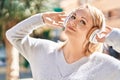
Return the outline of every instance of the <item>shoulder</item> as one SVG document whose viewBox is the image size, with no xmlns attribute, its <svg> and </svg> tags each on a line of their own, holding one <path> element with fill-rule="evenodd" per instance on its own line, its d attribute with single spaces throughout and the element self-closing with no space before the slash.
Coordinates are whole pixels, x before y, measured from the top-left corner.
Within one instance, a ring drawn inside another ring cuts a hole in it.
<svg viewBox="0 0 120 80">
<path fill-rule="evenodd" d="M 96 75 L 95 73 L 96 76 L 101 75 L 101 80 L 103 79 L 108 80 L 116 80 L 120 79 L 120 75 L 119 77 L 120 71 L 120 61 L 117 59 L 107 54 L 97 52 L 93 53 L 90 57 L 90 58 L 89 62 L 94 65 L 95 66 L 93 66 L 96 72 L 95 71 Z M 108 75 L 110 76 L 107 76 Z"/>
<path fill-rule="evenodd" d="M 120 78 L 120 61 L 106 54 L 101 53 L 97 52 L 96 52 L 91 55 L 90 56 L 87 62 L 78 68 L 80 69 L 76 70 L 78 71 L 74 73 L 72 77 L 72 79 L 88 80 L 119 80 Z"/>
<path fill-rule="evenodd" d="M 102 70 L 98 72 L 100 72 L 101 75 L 101 73 L 105 75 L 106 74 L 108 74 L 112 76 L 114 75 L 114 77 L 116 73 L 116 77 L 119 73 L 120 75 L 120 60 L 117 59 L 107 54 L 96 52 L 92 54 L 89 58 L 89 62 L 95 66 L 92 66 L 99 69 L 97 70 Z M 120 79 L 120 76 L 119 77 Z"/>
<path fill-rule="evenodd" d="M 107 54 L 98 52 L 93 53 L 91 56 L 90 54 L 89 61 L 94 62 L 100 62 L 111 65 L 116 66 L 114 65 L 119 66 L 120 69 L 120 60 L 117 59 Z"/>
</svg>

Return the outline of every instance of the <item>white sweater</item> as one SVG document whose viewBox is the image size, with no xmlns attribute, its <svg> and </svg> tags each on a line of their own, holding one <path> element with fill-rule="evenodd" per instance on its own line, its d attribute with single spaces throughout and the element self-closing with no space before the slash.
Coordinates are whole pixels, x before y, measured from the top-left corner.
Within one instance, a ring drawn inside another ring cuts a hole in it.
<svg viewBox="0 0 120 80">
<path fill-rule="evenodd" d="M 81 59 L 71 64 L 68 64 L 65 59 L 63 53 L 63 51 L 58 51 L 58 46 L 59 48 L 60 44 L 49 40 L 41 39 L 36 39 L 29 36 L 30 33 L 36 28 L 43 24 L 43 20 L 42 19 L 41 14 L 36 14 L 25 20 L 24 20 L 16 25 L 11 29 L 6 32 L 7 39 L 8 39 L 13 46 L 17 48 L 20 53 L 29 61 L 31 68 L 34 80 L 120 80 L 120 61 L 108 55 L 100 53 L 95 52 L 89 57 L 84 57 Z"/>
</svg>

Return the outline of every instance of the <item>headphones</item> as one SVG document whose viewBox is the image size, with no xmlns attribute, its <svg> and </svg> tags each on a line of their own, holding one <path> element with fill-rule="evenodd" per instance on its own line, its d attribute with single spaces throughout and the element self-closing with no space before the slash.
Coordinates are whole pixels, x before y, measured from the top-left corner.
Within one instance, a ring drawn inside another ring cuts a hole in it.
<svg viewBox="0 0 120 80">
<path fill-rule="evenodd" d="M 95 44 L 98 43 L 96 37 L 96 35 L 100 33 L 100 30 L 98 29 L 96 30 L 94 30 L 91 34 L 89 38 L 89 40 L 90 42 Z"/>
<path fill-rule="evenodd" d="M 103 29 L 97 29 L 92 32 L 89 38 L 89 40 L 90 42 L 95 44 L 98 43 L 96 37 L 98 33 L 98 37 L 99 36 L 101 35 L 99 35 L 101 31 L 105 29 L 105 24 L 106 26 L 105 21 L 105 19 L 103 17 L 102 28 Z M 63 22 L 64 29 L 66 26 L 67 22 L 71 15 L 71 13 L 69 13 L 69 14 L 65 19 L 64 24 Z M 101 38 L 102 38 L 103 37 L 101 37 Z"/>
<path fill-rule="evenodd" d="M 64 28 L 65 28 L 69 18 L 70 18 L 72 13 L 71 11 L 65 19 L 63 24 Z"/>
<path fill-rule="evenodd" d="M 95 44 L 99 42 L 97 40 L 96 37 L 98 33 L 99 38 L 101 38 L 106 35 L 100 35 L 100 34 L 105 28 L 105 24 L 106 26 L 104 18 L 102 24 L 102 29 L 97 29 L 92 32 L 89 38 L 89 40 L 90 42 Z"/>
</svg>

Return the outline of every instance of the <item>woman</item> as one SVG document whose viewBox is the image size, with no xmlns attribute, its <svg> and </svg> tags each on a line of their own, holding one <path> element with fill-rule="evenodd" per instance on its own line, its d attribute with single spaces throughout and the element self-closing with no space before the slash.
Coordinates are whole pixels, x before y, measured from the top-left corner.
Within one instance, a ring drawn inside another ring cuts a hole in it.
<svg viewBox="0 0 120 80">
<path fill-rule="evenodd" d="M 101 54 L 101 43 L 97 42 L 96 38 L 96 32 L 97 34 L 98 39 L 103 39 L 101 38 L 107 35 L 101 36 L 100 32 L 101 34 L 105 29 L 105 23 L 103 14 L 97 9 L 96 8 L 89 5 L 84 5 L 70 13 L 64 22 L 65 30 L 64 29 L 66 36 L 67 34 L 67 39 L 65 42 L 59 43 L 54 42 L 49 40 L 41 39 L 36 39 L 29 36 L 30 32 L 34 30 L 36 28 L 41 26 L 39 25 L 47 24 L 52 26 L 61 27 L 63 26 L 62 22 L 65 17 L 63 12 L 61 13 L 45 13 L 33 15 L 33 16 L 21 22 L 16 25 L 11 29 L 7 31 L 6 35 L 11 44 L 16 47 L 25 58 L 29 61 L 31 68 L 34 80 L 116 80 L 120 79 L 120 65 L 118 65 L 120 62 L 117 60 L 105 54 Z"/>
</svg>

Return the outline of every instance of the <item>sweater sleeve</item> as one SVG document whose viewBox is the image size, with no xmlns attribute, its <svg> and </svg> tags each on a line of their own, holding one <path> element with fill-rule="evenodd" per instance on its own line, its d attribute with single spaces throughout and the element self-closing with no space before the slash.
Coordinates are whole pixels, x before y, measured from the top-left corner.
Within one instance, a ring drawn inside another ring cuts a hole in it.
<svg viewBox="0 0 120 80">
<path fill-rule="evenodd" d="M 114 28 L 113 28 L 112 32 L 108 35 L 105 41 L 105 42 L 108 46 L 112 46 L 114 50 L 117 50 L 115 51 L 120 52 L 120 29 Z"/>
<path fill-rule="evenodd" d="M 9 42 L 16 48 L 17 48 L 18 51 L 26 58 L 30 57 L 28 56 L 28 52 L 29 54 L 33 52 L 31 51 L 35 51 L 33 50 L 35 45 L 36 47 L 37 45 L 38 42 L 40 42 L 36 39 L 32 38 L 31 39 L 29 35 L 34 29 L 39 27 L 45 23 L 43 23 L 42 14 L 36 14 L 22 21 L 10 29 L 6 32 L 6 36 Z"/>
</svg>

